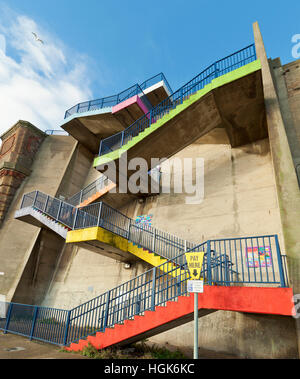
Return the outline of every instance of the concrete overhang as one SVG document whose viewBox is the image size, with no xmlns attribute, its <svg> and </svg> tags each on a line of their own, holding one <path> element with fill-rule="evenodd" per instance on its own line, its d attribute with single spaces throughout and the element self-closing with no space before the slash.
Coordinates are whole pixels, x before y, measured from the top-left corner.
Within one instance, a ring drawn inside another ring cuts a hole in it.
<svg viewBox="0 0 300 379">
<path fill-rule="evenodd" d="M 149 87 L 144 90 L 143 91 L 152 105 L 152 106 L 156 106 L 157 105 L 165 99 L 172 95 L 171 94 L 164 81 L 163 80 L 159 82 L 150 87 Z"/>
<path fill-rule="evenodd" d="M 147 97 L 149 105 L 145 105 L 146 101 L 143 103 L 143 96 L 134 96 L 114 106 L 73 114 L 64 120 L 64 122 L 59 126 L 67 132 L 86 147 L 93 153 L 96 154 L 99 152 L 100 140 L 108 137 L 122 131 L 128 127 L 150 110 L 151 106 L 155 106 L 170 95 L 169 91 L 163 80 L 154 85 L 145 89 L 143 92 Z"/>
<path fill-rule="evenodd" d="M 26 207 L 28 208 L 23 208 L 15 212 L 14 218 L 40 228 L 44 228 L 52 231 L 59 235 L 64 239 L 66 238 L 68 230 L 60 224 L 49 218 L 31 207 Z"/>
<path fill-rule="evenodd" d="M 132 159 L 138 157 L 145 159 L 148 164 L 148 169 L 152 169 L 151 158 L 169 158 L 206 134 L 216 128 L 222 127 L 226 129 L 231 146 L 236 147 L 254 142 L 268 137 L 264 97 L 260 65 L 259 60 L 248 65 L 215 79 L 208 85 L 183 101 L 183 103 L 172 110 L 162 118 L 135 137 L 120 149 L 95 159 L 94 166 L 101 172 L 105 171 L 108 164 L 115 164 L 117 171 L 117 186 L 119 175 L 120 161 L 125 155 L 128 162 Z M 134 172 L 122 170 L 122 174 L 129 178 Z"/>
</svg>

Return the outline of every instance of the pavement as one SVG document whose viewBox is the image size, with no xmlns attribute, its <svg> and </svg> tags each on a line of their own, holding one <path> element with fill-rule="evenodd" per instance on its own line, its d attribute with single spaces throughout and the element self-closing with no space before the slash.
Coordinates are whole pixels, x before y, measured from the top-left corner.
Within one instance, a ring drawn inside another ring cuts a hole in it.
<svg viewBox="0 0 300 379">
<path fill-rule="evenodd" d="M 5 334 L 0 330 L 0 359 L 51 359 L 60 360 L 71 359 L 75 360 L 82 359 L 92 359 L 77 353 L 71 353 L 62 351 L 62 348 L 58 346 L 49 344 L 34 340 L 30 341 L 29 338 L 12 334 Z M 218 353 L 202 349 L 199 350 L 199 359 L 240 359 L 242 358 L 225 353 Z M 184 352 L 185 356 L 189 359 L 193 358 L 193 353 L 192 349 L 186 349 Z M 176 351 L 176 348 L 169 345 L 165 346 L 171 351 Z"/>
<path fill-rule="evenodd" d="M 63 352 L 61 347 L 54 345 L 48 344 L 38 341 L 30 341 L 28 338 L 16 335 L 10 334 L 5 334 L 2 332 L 0 332 L 0 359 L 90 359 L 79 354 L 73 353 L 67 353 Z"/>
</svg>

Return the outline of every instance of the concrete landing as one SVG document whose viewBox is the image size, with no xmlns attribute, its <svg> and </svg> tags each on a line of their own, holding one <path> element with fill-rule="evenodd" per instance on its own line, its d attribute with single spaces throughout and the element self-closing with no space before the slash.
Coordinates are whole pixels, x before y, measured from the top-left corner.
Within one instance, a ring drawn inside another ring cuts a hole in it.
<svg viewBox="0 0 300 379">
<path fill-rule="evenodd" d="M 14 218 L 32 225 L 36 226 L 40 228 L 45 228 L 49 229 L 53 231 L 64 239 L 66 238 L 69 229 L 58 223 L 49 217 L 36 210 L 31 207 L 27 207 L 29 208 L 23 208 L 15 212 L 15 216 Z"/>
<path fill-rule="evenodd" d="M 106 107 L 81 113 L 77 113 L 67 118 L 61 126 L 67 132 L 91 151 L 92 153 L 97 154 L 99 150 L 100 140 L 108 137 L 124 130 L 149 111 L 150 106 L 155 106 L 169 96 L 170 94 L 163 81 L 162 81 L 152 86 L 147 88 L 143 91 L 147 96 L 150 101 L 149 107 L 145 105 L 139 96 L 135 96 L 115 106 Z"/>
</svg>

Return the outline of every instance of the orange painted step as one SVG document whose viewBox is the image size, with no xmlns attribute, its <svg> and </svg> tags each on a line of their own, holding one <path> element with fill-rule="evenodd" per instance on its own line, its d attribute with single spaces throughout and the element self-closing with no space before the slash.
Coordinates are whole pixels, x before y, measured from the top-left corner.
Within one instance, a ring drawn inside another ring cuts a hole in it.
<svg viewBox="0 0 300 379">
<path fill-rule="evenodd" d="M 222 310 L 242 312 L 282 315 L 292 316 L 295 312 L 292 300 L 293 292 L 291 288 L 228 287 L 216 286 L 208 286 L 204 285 L 204 293 L 198 294 L 198 298 L 199 310 L 205 310 L 204 314 L 212 310 Z M 146 311 L 143 316 L 137 316 L 132 320 L 116 325 L 115 328 L 108 329 L 103 333 L 97 333 L 96 338 L 88 337 L 87 341 L 90 341 L 95 348 L 100 349 L 131 340 L 138 340 L 138 336 L 154 335 L 171 327 L 179 326 L 182 323 L 188 322 L 190 317 L 192 320 L 194 309 L 194 294 L 187 296 L 180 296 L 177 301 L 168 301 L 165 307 L 157 306 L 155 311 Z M 83 348 L 83 342 L 80 344 L 72 344 L 68 350 L 78 351 Z"/>
</svg>

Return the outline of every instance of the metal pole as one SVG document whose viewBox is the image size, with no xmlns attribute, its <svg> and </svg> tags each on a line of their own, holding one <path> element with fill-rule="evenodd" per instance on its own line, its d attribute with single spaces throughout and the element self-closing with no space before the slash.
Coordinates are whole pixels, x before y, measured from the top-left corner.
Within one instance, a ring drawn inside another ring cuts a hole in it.
<svg viewBox="0 0 300 379">
<path fill-rule="evenodd" d="M 198 293 L 194 293 L 194 359 L 198 359 Z"/>
</svg>

